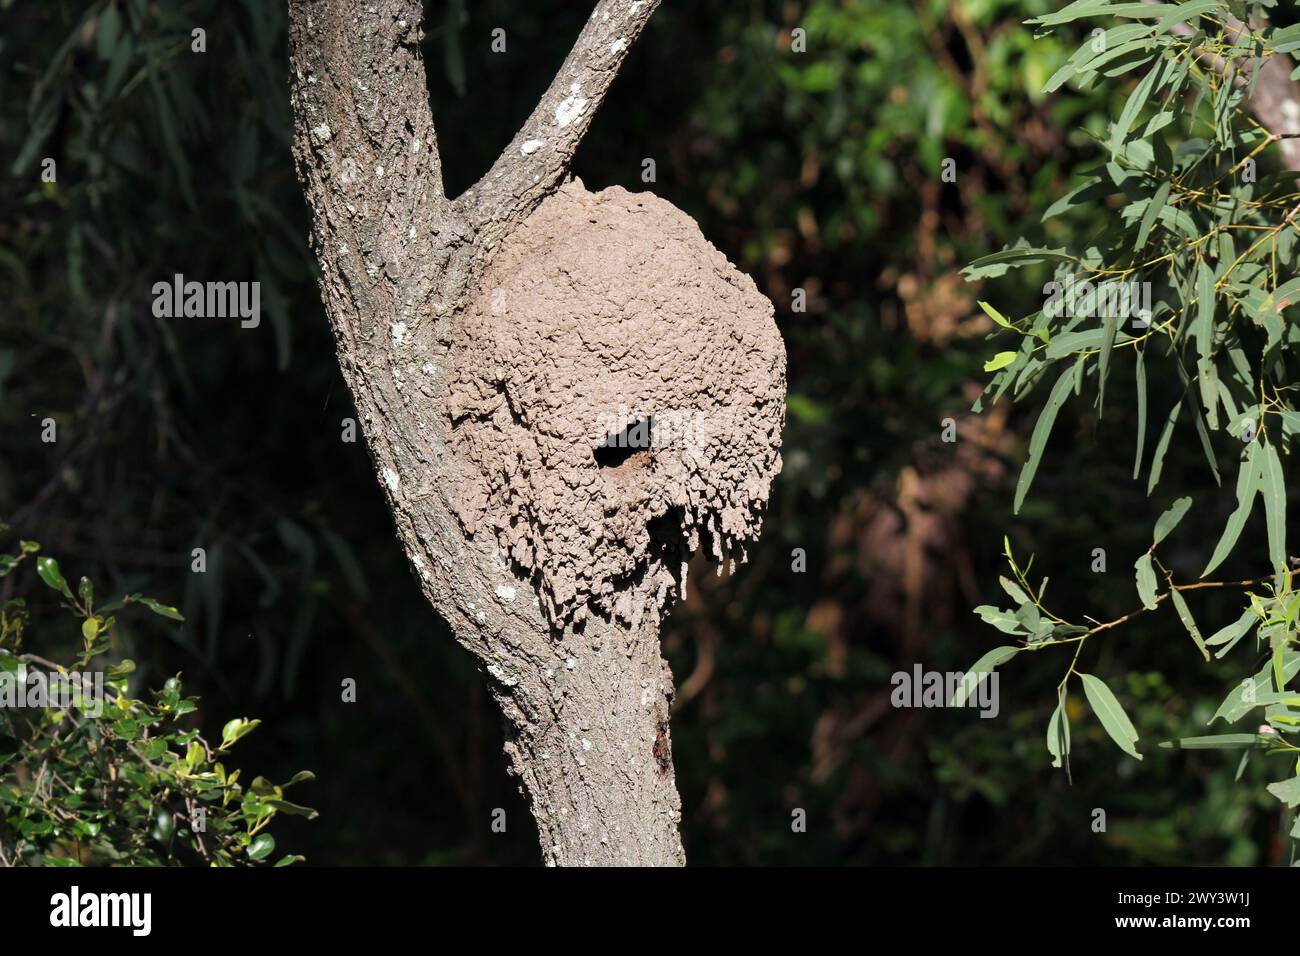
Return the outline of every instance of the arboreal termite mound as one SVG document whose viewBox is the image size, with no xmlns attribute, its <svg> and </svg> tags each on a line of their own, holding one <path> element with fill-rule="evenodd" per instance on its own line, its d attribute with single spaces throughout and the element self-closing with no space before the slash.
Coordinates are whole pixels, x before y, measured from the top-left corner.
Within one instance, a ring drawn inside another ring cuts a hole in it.
<svg viewBox="0 0 1300 956">
<path fill-rule="evenodd" d="M 705 540 L 718 562 L 744 556 L 743 543 L 757 535 L 771 482 L 779 469 L 785 390 L 785 354 L 769 301 L 706 240 L 690 217 L 659 197 L 612 188 L 592 194 L 575 179 L 547 198 L 503 244 L 459 319 L 450 382 L 452 441 L 466 467 L 452 504 L 469 534 L 492 534 L 503 551 L 536 581 L 547 618 L 556 627 L 582 620 L 590 610 L 635 626 L 647 615 L 653 619 L 685 582 L 685 557 Z"/>
</svg>

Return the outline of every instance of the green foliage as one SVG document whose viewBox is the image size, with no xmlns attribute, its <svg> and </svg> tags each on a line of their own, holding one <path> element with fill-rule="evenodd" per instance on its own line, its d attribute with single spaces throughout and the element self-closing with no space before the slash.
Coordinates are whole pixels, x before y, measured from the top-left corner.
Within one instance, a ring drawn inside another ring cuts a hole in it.
<svg viewBox="0 0 1300 956">
<path fill-rule="evenodd" d="M 1287 488 L 1283 459 L 1300 424 L 1295 379 L 1300 340 L 1297 309 L 1300 196 L 1294 171 L 1272 170 L 1278 138 L 1261 127 L 1249 110 L 1255 79 L 1240 83 L 1215 63 L 1267 57 L 1300 48 L 1298 28 L 1263 26 L 1237 34 L 1227 26 L 1229 16 L 1264 24 L 1265 4 L 1201 0 L 1177 4 L 1079 2 L 1030 21 L 1045 33 L 1086 18 L 1108 16 L 1127 21 L 1089 36 L 1049 80 L 1045 88 L 1109 86 L 1128 76 L 1136 79 L 1112 123 L 1088 130 L 1098 156 L 1079 184 L 1044 213 L 1042 235 L 974 261 L 964 272 L 968 279 L 998 277 L 1010 269 L 1051 270 L 1041 309 L 997 324 L 1021 340 L 1008 361 L 1003 349 L 990 364 L 994 374 L 977 406 L 1007 394 L 1019 402 L 1044 379 L 1057 378 L 1033 433 L 1014 500 L 1017 513 L 1025 500 L 1063 403 L 1088 391 L 1098 420 L 1102 417 L 1107 383 L 1126 359 L 1133 365 L 1138 413 L 1136 479 L 1143 469 L 1149 382 L 1160 381 L 1175 395 L 1148 466 L 1147 495 L 1160 483 L 1170 447 L 1197 446 L 1206 464 L 1204 475 L 1156 521 L 1152 544 L 1134 563 L 1141 609 L 1105 623 L 1090 618 L 1065 637 L 1066 620 L 1049 612 L 1028 586 L 1016 611 L 976 608 L 984 620 L 1040 621 L 1018 631 L 1028 648 L 1073 645 L 1073 656 L 1057 695 L 1075 675 L 1106 732 L 1122 750 L 1136 758 L 1139 734 L 1118 699 L 1100 679 L 1076 668 L 1090 640 L 1168 602 L 1205 662 L 1225 655 L 1254 630 L 1253 646 L 1269 663 L 1230 694 L 1214 716 L 1232 723 L 1263 707 L 1260 733 L 1185 738 L 1168 744 L 1183 749 L 1246 749 L 1300 757 L 1291 735 L 1300 730 L 1299 694 L 1286 686 L 1296 670 L 1300 602 L 1287 552 Z M 1207 512 L 1217 507 L 1220 459 L 1237 462 L 1236 504 L 1197 581 L 1185 575 L 1185 555 L 1162 560 L 1167 540 L 1196 501 Z M 1260 497 L 1268 547 L 1246 558 L 1272 573 L 1234 582 L 1202 580 L 1231 555 Z M 1240 588 L 1250 608 L 1205 640 L 1188 599 L 1194 590 Z M 1057 767 L 1071 751 L 1061 704 L 1048 723 L 1048 748 Z M 1267 788 L 1290 808 L 1300 802 L 1299 777 Z M 1110 293 L 1117 290 L 1150 291 L 1127 299 Z"/>
<path fill-rule="evenodd" d="M 107 663 L 114 655 L 115 613 L 136 604 L 172 621 L 184 620 L 176 609 L 135 593 L 97 606 L 92 582 L 83 576 L 74 595 L 55 558 L 38 554 L 40 545 L 24 540 L 17 553 L 0 559 L 0 577 L 8 575 L 33 556 L 38 578 L 61 597 L 60 606 L 80 623 L 80 651 L 62 665 L 25 650 L 33 614 L 24 598 L 11 598 L 0 604 L 0 864 L 64 866 L 209 864 L 213 866 L 255 865 L 269 860 L 277 844 L 267 827 L 280 813 L 315 818 L 315 811 L 284 799 L 286 788 L 315 778 L 302 771 L 280 786 L 258 776 L 245 787 L 239 783 L 241 770 L 226 767 L 232 748 L 261 722 L 237 718 L 227 723 L 215 748 L 191 725 L 199 698 L 184 695 L 179 674 L 144 699 L 131 696 L 129 679 L 136 666 L 129 658 Z M 304 858 L 282 854 L 275 866 L 289 865 Z"/>
</svg>

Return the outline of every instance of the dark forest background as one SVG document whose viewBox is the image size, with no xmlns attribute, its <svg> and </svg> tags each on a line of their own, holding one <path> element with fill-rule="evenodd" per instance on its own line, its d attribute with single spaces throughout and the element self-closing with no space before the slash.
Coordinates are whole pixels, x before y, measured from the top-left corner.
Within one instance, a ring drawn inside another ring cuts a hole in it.
<svg viewBox="0 0 1300 956">
<path fill-rule="evenodd" d="M 1147 545 L 1156 508 L 1130 478 L 1133 426 L 1117 401 L 1103 423 L 1067 407 L 1026 508 L 1013 520 L 1010 498 L 1035 406 L 968 413 L 984 382 L 990 326 L 974 302 L 995 295 L 1004 312 L 1030 309 L 1040 291 L 1014 278 L 967 286 L 957 270 L 1014 239 L 1071 185 L 1071 172 L 1097 153 L 1082 127 L 1114 112 L 1124 90 L 1038 92 L 1070 50 L 1060 38 L 1035 40 L 1021 22 L 1054 4 L 995 0 L 668 0 L 632 52 L 573 167 L 588 187 L 650 188 L 680 207 L 773 300 L 788 350 L 790 389 L 784 468 L 751 563 L 721 578 L 697 562 L 691 596 L 670 617 L 663 638 L 679 687 L 673 730 L 687 857 L 696 864 L 1259 863 L 1276 861 L 1286 840 L 1277 803 L 1258 785 L 1234 784 L 1235 759 L 1146 748 L 1141 765 L 1122 756 L 1094 721 L 1077 721 L 1072 783 L 1051 768 L 1043 737 L 1059 672 L 1019 659 L 1001 673 L 1002 713 L 892 708 L 889 676 L 902 668 L 965 669 L 997 641 L 969 609 L 996 601 L 1003 532 L 1051 578 L 1054 603 L 1106 621 L 1135 608 L 1130 563 Z M 157 619 L 119 623 L 121 654 L 140 662 L 140 688 L 182 671 L 208 728 L 237 715 L 263 718 L 238 763 L 276 780 L 306 766 L 319 776 L 294 797 L 321 810 L 319 820 L 278 822 L 279 844 L 317 864 L 517 864 L 537 861 L 536 835 L 501 753 L 501 731 L 482 680 L 421 597 L 403 558 L 364 445 L 340 440 L 351 407 L 315 286 L 305 207 L 292 169 L 283 5 L 277 0 L 0 0 L 0 520 L 59 558 L 69 578 L 86 573 L 108 591 L 144 590 L 184 611 L 184 626 Z M 456 194 L 483 173 L 534 105 L 591 10 L 589 1 L 427 2 L 425 53 L 448 190 Z M 1205 666 L 1172 616 L 1146 616 L 1104 646 L 1092 669 L 1116 679 L 1145 742 L 1198 733 L 1238 673 L 1232 663 Z M 173 277 L 262 283 L 263 324 L 152 317 L 150 287 Z M 1204 482 L 1199 448 L 1171 450 L 1165 482 Z M 206 548 L 207 573 L 190 573 L 192 548 Z M 40 420 L 57 420 L 59 441 L 41 443 Z M 358 702 L 340 703 L 340 681 L 357 680 Z M 1089 570 L 1097 546 L 1111 557 L 1107 575 Z M 642 159 L 656 159 L 657 183 L 641 183 Z M 945 417 L 958 421 L 960 441 L 940 440 Z M 790 831 L 794 807 L 807 810 L 807 833 Z M 507 52 L 490 52 L 493 28 L 506 29 Z M 807 53 L 790 51 L 794 27 L 807 31 Z M 43 158 L 57 161 L 57 182 L 40 182 Z M 507 810 L 507 833 L 489 828 L 496 807 Z M 193 28 L 206 30 L 206 53 L 191 52 Z M 1092 831 L 1094 807 L 1107 809 L 1107 832 Z M 47 611 L 49 640 L 71 629 Z M 957 183 L 940 181 L 945 158 L 956 160 Z M 806 290 L 807 312 L 791 311 L 794 289 Z M 806 550 L 806 571 L 792 571 L 794 548 Z"/>
</svg>

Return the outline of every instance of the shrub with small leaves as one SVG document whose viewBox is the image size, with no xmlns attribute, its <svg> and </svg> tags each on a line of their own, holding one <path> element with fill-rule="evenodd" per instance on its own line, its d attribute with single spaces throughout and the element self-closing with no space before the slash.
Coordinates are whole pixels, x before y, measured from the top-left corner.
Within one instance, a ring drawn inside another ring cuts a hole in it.
<svg viewBox="0 0 1300 956">
<path fill-rule="evenodd" d="M 33 564 L 40 580 L 61 598 L 60 605 L 80 620 L 81 648 L 72 661 L 58 664 L 30 650 L 32 613 L 21 596 L 0 602 L 0 865 L 288 865 L 304 858 L 292 855 L 273 856 L 277 845 L 268 828 L 279 813 L 315 817 L 315 811 L 285 799 L 287 788 L 315 777 L 302 771 L 280 786 L 256 776 L 246 787 L 240 784 L 241 770 L 226 767 L 232 747 L 257 727 L 260 721 L 240 718 L 225 723 L 219 743 L 210 743 L 193 724 L 199 700 L 184 695 L 179 676 L 170 678 L 146 700 L 132 697 L 129 678 L 136 668 L 130 659 L 113 662 L 115 615 L 137 606 L 174 621 L 183 620 L 177 610 L 138 593 L 97 605 L 93 583 L 82 577 L 74 594 L 55 559 L 40 554 L 40 545 L 24 540 L 15 554 L 0 555 L 0 578 Z"/>
</svg>

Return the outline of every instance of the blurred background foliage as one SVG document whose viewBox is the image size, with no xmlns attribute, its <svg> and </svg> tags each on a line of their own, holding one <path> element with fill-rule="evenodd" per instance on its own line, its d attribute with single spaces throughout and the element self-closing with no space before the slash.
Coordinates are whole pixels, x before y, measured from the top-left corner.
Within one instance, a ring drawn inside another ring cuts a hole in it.
<svg viewBox="0 0 1300 956">
<path fill-rule="evenodd" d="M 1044 0 L 668 1 L 631 55 L 574 164 L 588 187 L 651 188 L 683 209 L 773 299 L 789 352 L 790 397 L 784 468 L 752 563 L 724 578 L 693 568 L 698 587 L 670 618 L 663 637 L 679 686 L 673 736 L 688 859 L 701 864 L 1275 863 L 1286 845 L 1281 813 L 1260 782 L 1234 785 L 1232 757 L 1155 750 L 1153 741 L 1200 733 L 1237 671 L 1203 664 L 1173 616 L 1145 615 L 1087 664 L 1125 698 L 1148 755 L 1140 765 L 1122 756 L 1092 719 L 1074 720 L 1073 785 L 1051 768 L 1043 737 L 1060 674 L 1035 658 L 1004 669 L 1000 717 L 982 721 L 974 710 L 893 709 L 889 676 L 900 669 L 964 670 L 996 641 L 969 608 L 997 598 L 1002 530 L 1052 578 L 1053 604 L 1106 621 L 1135 608 L 1130 570 L 1158 512 L 1130 477 L 1133 425 L 1120 402 L 1096 419 L 1067 407 L 1029 502 L 1013 522 L 1010 497 L 1034 407 L 968 413 L 983 384 L 989 322 L 973 304 L 991 290 L 960 281 L 960 266 L 1011 241 L 1071 184 L 1071 171 L 1098 153 L 1087 134 L 1122 103 L 1123 86 L 1045 96 L 1038 91 L 1083 35 L 1035 39 L 1021 21 L 1056 6 Z M 263 718 L 243 757 L 269 774 L 311 765 L 319 778 L 300 796 L 322 813 L 313 824 L 286 821 L 281 842 L 315 863 L 535 863 L 537 837 L 500 751 L 501 731 L 480 677 L 421 598 L 405 564 L 364 446 L 342 442 L 342 420 L 353 414 L 313 280 L 305 209 L 291 166 L 283 4 L 274 0 L 0 0 L 0 517 L 108 591 L 146 589 L 183 610 L 187 624 L 120 623 L 120 655 L 139 662 L 141 687 L 181 670 L 207 712 Z M 426 4 L 426 59 L 449 192 L 459 192 L 484 172 L 535 103 L 590 11 L 584 3 L 453 0 Z M 178 272 L 191 279 L 261 282 L 264 319 L 254 331 L 229 321 L 154 319 L 150 287 Z M 1205 481 L 1198 447 L 1171 449 L 1164 485 Z M 1032 311 L 1040 290 L 1005 278 L 995 288 L 1003 312 Z M 1107 549 L 1111 573 L 1090 572 L 1095 547 Z M 790 832 L 794 807 L 808 811 L 808 833 Z M 58 442 L 39 441 L 44 417 L 58 421 Z M 507 52 L 490 52 L 492 28 L 506 29 Z M 357 680 L 357 703 L 341 703 L 340 682 Z M 791 29 L 806 30 L 807 53 L 791 52 Z M 495 807 L 507 809 L 507 833 L 489 829 Z M 193 548 L 206 549 L 207 572 L 191 573 Z M 645 157 L 657 160 L 657 183 L 640 181 Z M 57 161 L 57 182 L 40 182 L 45 157 Z M 206 30 L 206 53 L 191 52 L 193 28 Z M 939 179 L 946 158 L 956 160 L 957 183 Z M 1092 831 L 1095 807 L 1107 810 L 1107 832 Z M 806 550 L 807 570 L 792 571 L 794 548 Z M 950 416 L 960 440 L 940 440 Z"/>
</svg>

